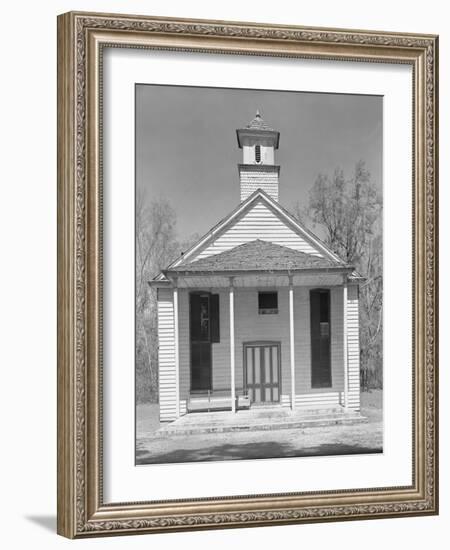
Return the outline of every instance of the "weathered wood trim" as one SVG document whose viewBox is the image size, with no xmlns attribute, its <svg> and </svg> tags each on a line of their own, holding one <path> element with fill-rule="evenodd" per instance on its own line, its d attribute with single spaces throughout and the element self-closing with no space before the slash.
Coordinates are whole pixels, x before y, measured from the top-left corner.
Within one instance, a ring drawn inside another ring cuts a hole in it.
<svg viewBox="0 0 450 550">
<path fill-rule="evenodd" d="M 164 274 L 170 277 L 174 275 L 188 277 L 200 277 L 213 275 L 216 276 L 233 277 L 249 275 L 268 274 L 273 274 L 283 276 L 288 276 L 292 274 L 301 274 L 305 273 L 312 274 L 322 274 L 330 273 L 334 274 L 345 273 L 351 273 L 354 269 L 351 267 L 337 267 L 309 268 L 282 270 L 266 270 L 262 269 L 258 270 L 238 270 L 228 271 L 220 270 L 216 271 L 212 270 L 208 271 L 202 271 L 176 270 L 177 271 L 164 270 Z"/>
</svg>

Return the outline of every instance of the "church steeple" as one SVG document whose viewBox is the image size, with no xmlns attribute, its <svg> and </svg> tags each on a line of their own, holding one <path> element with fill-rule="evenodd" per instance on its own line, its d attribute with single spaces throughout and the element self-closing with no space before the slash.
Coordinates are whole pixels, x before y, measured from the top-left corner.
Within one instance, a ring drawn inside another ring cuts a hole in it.
<svg viewBox="0 0 450 550">
<path fill-rule="evenodd" d="M 238 145 L 243 151 L 242 163 L 238 165 L 240 180 L 240 188 L 241 202 L 245 199 L 257 189 L 261 188 L 278 202 L 279 186 L 279 175 L 280 167 L 275 164 L 275 149 L 278 149 L 280 133 L 270 127 L 264 120 L 258 109 L 254 118 L 245 128 L 237 129 L 237 135 Z"/>
</svg>

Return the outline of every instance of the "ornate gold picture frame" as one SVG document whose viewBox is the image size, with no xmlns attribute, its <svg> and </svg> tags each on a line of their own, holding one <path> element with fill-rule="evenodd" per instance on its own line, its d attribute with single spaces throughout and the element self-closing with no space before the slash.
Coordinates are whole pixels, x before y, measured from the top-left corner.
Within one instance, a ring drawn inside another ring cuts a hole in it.
<svg viewBox="0 0 450 550">
<path fill-rule="evenodd" d="M 278 25 L 71 12 L 58 17 L 58 533 L 69 538 L 201 529 L 244 527 L 280 524 L 438 514 L 438 280 L 437 276 L 438 232 L 438 37 L 431 35 L 301 27 Z M 354 62 L 403 64 L 412 67 L 412 191 L 413 311 L 412 344 L 412 483 L 407 486 L 368 487 L 265 494 L 155 500 L 150 491 L 145 502 L 105 502 L 103 467 L 105 456 L 103 445 L 103 215 L 103 128 L 102 124 L 103 56 L 106 48 L 126 48 L 169 51 L 260 56 Z"/>
</svg>

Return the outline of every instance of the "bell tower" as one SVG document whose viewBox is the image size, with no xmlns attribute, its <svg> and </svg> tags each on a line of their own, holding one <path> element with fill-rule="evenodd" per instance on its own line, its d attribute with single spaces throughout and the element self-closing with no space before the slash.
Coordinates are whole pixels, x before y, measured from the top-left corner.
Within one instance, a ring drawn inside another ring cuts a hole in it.
<svg viewBox="0 0 450 550">
<path fill-rule="evenodd" d="M 258 189 L 262 189 L 275 200 L 278 201 L 279 191 L 279 180 L 280 166 L 275 164 L 275 150 L 278 149 L 280 133 L 268 126 L 261 116 L 258 110 L 254 119 L 244 128 L 236 130 L 237 134 L 238 146 L 243 150 L 242 163 L 238 165 L 240 182 L 240 196 L 241 202 Z"/>
</svg>

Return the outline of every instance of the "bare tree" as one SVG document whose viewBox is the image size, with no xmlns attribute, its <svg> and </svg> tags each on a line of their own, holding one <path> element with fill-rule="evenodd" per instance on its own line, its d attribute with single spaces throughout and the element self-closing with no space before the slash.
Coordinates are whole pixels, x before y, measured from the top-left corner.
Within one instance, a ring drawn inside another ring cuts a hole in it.
<svg viewBox="0 0 450 550">
<path fill-rule="evenodd" d="M 361 260 L 359 269 L 365 275 L 366 280 L 360 287 L 360 318 L 361 348 L 361 385 L 364 390 L 382 387 L 382 361 L 383 293 L 382 236 L 380 229 L 368 243 Z"/>
<path fill-rule="evenodd" d="M 319 174 L 310 192 L 309 203 L 307 210 L 302 212 L 297 205 L 296 212 L 304 223 L 313 227 L 318 225 L 323 233 L 326 244 L 346 262 L 352 265 L 367 278 L 360 289 L 361 363 L 361 384 L 364 389 L 382 386 L 382 300 L 383 296 L 381 199 L 366 167 L 364 162 L 360 160 L 356 165 L 352 179 L 346 179 L 342 169 L 336 169 L 331 177 L 325 174 Z"/>
<path fill-rule="evenodd" d="M 376 222 L 380 216 L 381 208 L 381 201 L 362 160 L 356 164 L 353 178 L 346 180 L 342 169 L 336 169 L 331 180 L 327 175 L 319 174 L 310 192 L 309 209 L 309 215 L 313 222 L 321 225 L 325 228 L 327 244 L 343 259 L 349 263 L 358 264 L 366 250 L 368 243 L 372 238 Z"/>
<path fill-rule="evenodd" d="M 159 200 L 149 201 L 145 193 L 141 192 L 137 194 L 136 205 L 136 319 L 136 340 L 135 344 L 136 378 L 136 395 L 138 402 L 156 402 L 158 398 L 158 372 L 157 309 L 156 290 L 149 287 L 148 282 L 157 275 L 184 251 L 188 249 L 199 238 L 196 234 L 179 243 L 177 239 L 176 228 L 176 213 L 167 200 Z"/>
<path fill-rule="evenodd" d="M 168 202 L 163 200 L 148 202 L 143 194 L 138 194 L 136 202 L 136 329 L 136 385 L 138 401 L 157 401 L 158 372 L 157 363 L 157 333 L 156 294 L 155 290 L 149 288 L 148 283 L 160 270 L 172 261 L 177 252 L 176 237 L 176 214 Z"/>
</svg>

